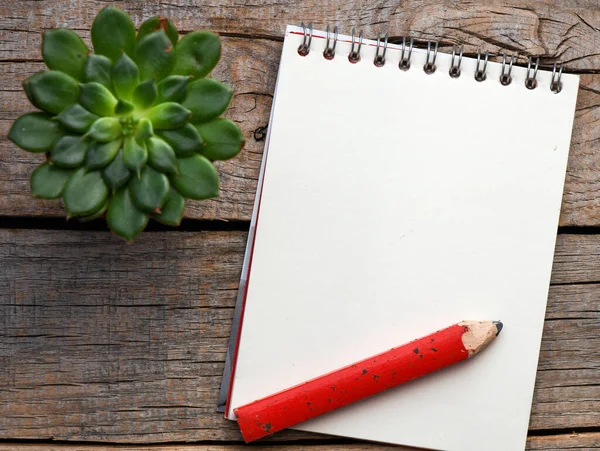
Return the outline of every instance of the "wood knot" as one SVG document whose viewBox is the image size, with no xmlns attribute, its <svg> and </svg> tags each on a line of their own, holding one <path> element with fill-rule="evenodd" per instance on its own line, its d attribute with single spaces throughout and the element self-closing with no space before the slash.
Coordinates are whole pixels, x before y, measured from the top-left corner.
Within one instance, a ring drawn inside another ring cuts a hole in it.
<svg viewBox="0 0 600 451">
<path fill-rule="evenodd" d="M 260 142 L 258 141 L 263 141 L 265 140 L 268 127 L 268 123 L 267 125 L 259 127 L 258 128 L 254 130 L 253 134 L 255 141 Z"/>
</svg>

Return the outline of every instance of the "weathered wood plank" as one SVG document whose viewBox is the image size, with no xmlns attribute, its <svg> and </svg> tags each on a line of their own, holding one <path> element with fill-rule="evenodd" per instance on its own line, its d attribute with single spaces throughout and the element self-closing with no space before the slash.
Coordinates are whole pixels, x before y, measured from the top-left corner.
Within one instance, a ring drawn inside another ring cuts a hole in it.
<svg viewBox="0 0 600 451">
<path fill-rule="evenodd" d="M 598 240 L 596 235 L 584 235 L 562 234 L 558 237 L 555 251 L 554 262 L 552 277 L 552 284 L 568 284 L 586 282 L 600 282 L 600 265 L 598 265 L 598 259 L 600 256 L 600 249 Z M 578 293 L 580 301 L 585 299 L 583 293 Z M 597 307 L 590 306 L 593 310 Z"/>
<path fill-rule="evenodd" d="M 524 1 L 520 0 L 489 0 L 478 2 L 457 2 L 449 0 L 420 0 L 408 2 L 368 0 L 359 0 L 260 2 L 241 4 L 233 0 L 214 0 L 207 2 L 196 0 L 175 0 L 156 4 L 141 2 L 113 2 L 128 11 L 138 24 L 147 17 L 158 13 L 172 18 L 181 30 L 188 31 L 200 28 L 207 28 L 227 34 L 281 38 L 286 25 L 312 22 L 315 27 L 323 29 L 329 23 L 340 25 L 342 31 L 348 33 L 352 25 L 364 31 L 366 36 L 373 37 L 380 30 L 387 30 L 393 38 L 411 33 L 417 38 L 441 40 L 446 43 L 464 42 L 467 52 L 474 53 L 480 48 L 494 52 L 506 51 L 543 56 L 546 62 L 558 58 L 568 62 L 570 68 L 583 70 L 600 69 L 600 55 L 597 50 L 600 45 L 600 12 L 596 0 L 572 0 L 558 3 L 551 0 Z M 32 43 L 25 33 L 55 27 L 67 27 L 82 30 L 88 29 L 96 13 L 107 1 L 66 0 L 38 1 L 18 1 L 3 10 L 3 22 L 0 26 L 2 49 L 14 59 L 26 59 Z"/>
<path fill-rule="evenodd" d="M 218 163 L 222 179 L 221 194 L 218 199 L 201 202 L 190 201 L 185 217 L 206 219 L 245 220 L 250 218 L 262 151 L 264 143 L 256 141 L 253 135 L 254 130 L 268 123 L 279 58 L 281 43 L 265 40 L 249 40 L 237 38 L 224 38 L 224 56 L 214 75 L 232 86 L 236 92 L 230 109 L 227 115 L 241 126 L 247 141 L 245 150 L 234 160 Z M 21 216 L 64 216 L 63 211 L 58 201 L 44 201 L 31 198 L 29 187 L 29 175 L 36 165 L 43 160 L 43 156 L 23 152 L 5 138 L 11 122 L 19 115 L 32 109 L 20 87 L 21 80 L 43 68 L 42 63 L 0 62 L 0 215 Z M 600 225 L 600 133 L 600 75 L 582 75 L 582 87 L 579 96 L 562 208 L 561 225 L 588 226 Z"/>
<path fill-rule="evenodd" d="M 543 436 L 532 436 L 528 438 L 526 450 L 537 451 L 549 451 L 581 449 L 589 450 L 600 449 L 600 433 L 586 433 L 582 434 L 571 434 Z M 148 446 L 121 446 L 117 449 L 125 451 L 247 451 L 249 447 L 239 444 L 217 445 L 182 445 Z M 362 451 L 366 448 L 364 443 L 351 444 L 297 445 L 292 443 L 283 445 L 271 445 L 265 446 L 253 445 L 251 450 L 272 451 L 318 451 L 322 450 L 333 451 Z M 106 445 L 75 445 L 31 444 L 16 444 L 6 443 L 3 447 L 4 451 L 92 451 L 107 450 Z M 411 448 L 381 445 L 369 442 L 368 449 L 376 451 L 416 451 L 418 448 Z"/>
<path fill-rule="evenodd" d="M 131 247 L 106 232 L 39 231 L 0 230 L 0 342 L 0 438 L 81 440 L 86 441 L 141 442 L 241 440 L 234 423 L 224 420 L 215 410 L 246 236 L 244 232 L 146 233 Z M 600 425 L 600 338 L 600 283 L 552 286 L 530 426 L 531 430 L 575 429 Z M 577 261 L 584 267 L 591 267 L 600 251 L 600 236 L 559 236 L 554 280 L 570 280 L 569 266 L 560 261 L 560 256 L 577 254 Z M 310 438 L 309 434 L 288 432 L 273 439 Z M 593 272 L 589 279 L 578 273 L 577 282 L 594 281 Z"/>
</svg>

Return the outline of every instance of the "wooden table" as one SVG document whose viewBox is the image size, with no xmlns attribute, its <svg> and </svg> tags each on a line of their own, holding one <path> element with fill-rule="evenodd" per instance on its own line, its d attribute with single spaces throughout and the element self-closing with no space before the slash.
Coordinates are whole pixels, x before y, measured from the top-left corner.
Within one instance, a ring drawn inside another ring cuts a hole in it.
<svg viewBox="0 0 600 451">
<path fill-rule="evenodd" d="M 581 73 L 581 83 L 539 368 L 531 417 L 528 450 L 600 449 L 600 9 L 598 0 L 540 1 L 521 0 L 469 2 L 443 1 L 293 1 L 173 0 L 157 3 L 133 1 L 122 4 L 138 24 L 155 13 L 171 17 L 183 32 L 205 27 L 223 35 L 223 58 L 213 75 L 236 89 L 228 116 L 241 125 L 248 143 L 240 157 L 218 165 L 222 179 L 221 197 L 213 201 L 191 203 L 181 229 L 154 227 L 130 246 L 109 234 L 102 222 L 85 225 L 65 221 L 60 203 L 31 199 L 27 177 L 43 157 L 22 152 L 4 138 L 13 119 L 31 109 L 19 84 L 25 77 L 41 69 L 40 40 L 43 30 L 59 26 L 77 29 L 87 41 L 94 14 L 108 2 L 76 0 L 10 1 L 0 5 L 0 239 L 0 440 L 1 450 L 104 449 L 108 443 L 128 443 L 138 451 L 153 443 L 167 443 L 157 449 L 231 451 L 243 449 L 236 425 L 223 419 L 215 409 L 263 145 L 254 138 L 254 130 L 267 125 L 285 25 L 311 21 L 317 29 L 337 23 L 345 33 L 354 25 L 371 37 L 384 28 L 395 40 L 411 31 L 417 39 L 439 39 L 446 52 L 453 43 L 465 43 L 465 54 L 474 55 L 478 49 L 540 56 L 546 69 L 556 60 L 566 61 L 569 72 Z M 269 449 L 298 451 L 304 449 L 336 451 L 389 448 L 297 432 L 285 432 L 268 439 Z M 515 137 L 505 130 L 508 146 Z"/>
</svg>

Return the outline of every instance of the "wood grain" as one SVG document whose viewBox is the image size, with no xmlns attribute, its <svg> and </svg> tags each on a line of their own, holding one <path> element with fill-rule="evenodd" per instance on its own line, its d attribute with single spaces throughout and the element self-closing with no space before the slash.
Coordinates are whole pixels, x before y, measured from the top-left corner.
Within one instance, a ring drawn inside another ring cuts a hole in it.
<svg viewBox="0 0 600 451">
<path fill-rule="evenodd" d="M 570 434 L 528 437 L 526 450 L 530 451 L 583 450 L 589 450 L 600 449 L 600 433 L 586 433 L 582 434 Z M 249 447 L 241 444 L 215 445 L 190 444 L 186 445 L 176 445 L 152 446 L 136 445 L 124 446 L 116 448 L 108 448 L 126 451 L 247 451 Z M 106 445 L 87 445 L 17 444 L 5 443 L 2 451 L 98 451 L 107 449 Z M 313 451 L 318 448 L 313 445 L 299 445 L 288 443 L 284 445 L 273 445 L 263 446 L 254 444 L 251 449 L 257 451 Z M 329 451 L 365 451 L 365 444 L 332 444 L 320 448 Z M 418 448 L 409 448 L 398 446 L 389 446 L 370 443 L 367 449 L 377 451 L 416 451 Z"/>
<path fill-rule="evenodd" d="M 521 0 L 464 2 L 433 0 L 396 1 L 388 0 L 335 0 L 324 2 L 313 0 L 298 2 L 293 1 L 240 3 L 234 0 L 213 0 L 209 2 L 198 0 L 174 0 L 152 4 L 145 2 L 113 2 L 129 12 L 138 24 L 146 18 L 157 13 L 170 17 L 183 32 L 205 27 L 223 34 L 251 37 L 264 37 L 281 40 L 286 24 L 312 23 L 321 30 L 329 23 L 340 25 L 342 32 L 348 33 L 353 26 L 363 30 L 367 37 L 374 37 L 379 30 L 387 30 L 392 38 L 412 33 L 415 38 L 441 40 L 445 43 L 465 43 L 467 53 L 476 53 L 478 48 L 495 52 L 505 51 L 543 56 L 546 63 L 557 58 L 567 62 L 571 69 L 600 70 L 600 35 L 600 11 L 596 0 L 571 0 L 558 3 L 551 0 L 525 1 Z M 7 40 L 6 44 L 15 59 L 24 59 L 32 40 L 25 36 L 28 32 L 55 27 L 66 27 L 87 31 L 96 12 L 109 2 L 104 1 L 70 0 L 34 1 L 18 1 L 3 10 L 4 18 L 0 27 Z"/>
<path fill-rule="evenodd" d="M 244 232 L 146 233 L 131 247 L 106 232 L 6 230 L 0 230 L 0 253 L 3 257 L 0 278 L 0 438 L 77 440 L 132 443 L 216 440 L 238 441 L 241 437 L 234 423 L 224 420 L 215 410 L 246 236 Z M 552 286 L 530 425 L 530 430 L 569 430 L 600 425 L 600 337 L 597 332 L 600 325 L 600 284 L 592 284 L 592 278 L 577 277 L 579 284 Z M 558 241 L 554 280 L 569 280 L 568 271 L 559 256 L 576 254 L 581 265 L 592 265 L 600 252 L 600 236 L 561 235 Z M 307 433 L 289 432 L 275 436 L 273 440 L 315 437 Z"/>
<path fill-rule="evenodd" d="M 249 40 L 238 38 L 224 38 L 224 56 L 214 75 L 234 87 L 236 93 L 227 115 L 240 125 L 246 138 L 246 147 L 237 158 L 218 164 L 221 175 L 221 194 L 218 199 L 202 202 L 190 201 L 185 217 L 200 219 L 238 220 L 249 220 L 251 213 L 264 142 L 255 141 L 254 130 L 268 124 L 269 116 L 281 47 L 281 43 L 265 40 Z M 20 87 L 21 81 L 31 74 L 43 69 L 43 64 L 34 62 L 0 62 L 0 215 L 17 216 L 64 216 L 59 201 L 46 201 L 34 199 L 30 196 L 29 174 L 43 160 L 43 156 L 22 151 L 5 138 L 13 119 L 32 109 Z M 572 139 L 560 224 L 564 226 L 600 226 L 599 196 L 600 192 L 600 97 L 600 74 L 594 75 L 583 75 Z"/>
</svg>

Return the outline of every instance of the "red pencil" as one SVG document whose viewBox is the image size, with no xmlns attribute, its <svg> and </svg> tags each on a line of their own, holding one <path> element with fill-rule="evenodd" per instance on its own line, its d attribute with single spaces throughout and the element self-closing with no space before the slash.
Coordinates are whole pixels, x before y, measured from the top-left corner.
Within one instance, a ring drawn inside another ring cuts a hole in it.
<svg viewBox="0 0 600 451">
<path fill-rule="evenodd" d="M 314 379 L 235 409 L 237 420 L 245 441 L 250 442 L 388 389 L 471 357 L 485 348 L 500 332 L 503 326 L 500 321 L 463 321 L 440 331 Z"/>
</svg>

